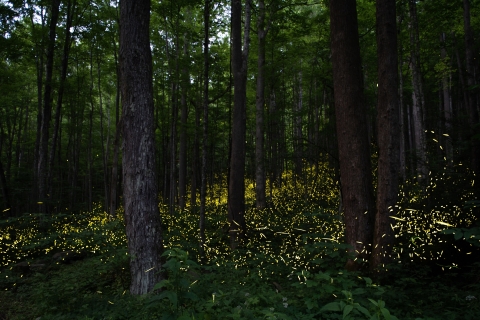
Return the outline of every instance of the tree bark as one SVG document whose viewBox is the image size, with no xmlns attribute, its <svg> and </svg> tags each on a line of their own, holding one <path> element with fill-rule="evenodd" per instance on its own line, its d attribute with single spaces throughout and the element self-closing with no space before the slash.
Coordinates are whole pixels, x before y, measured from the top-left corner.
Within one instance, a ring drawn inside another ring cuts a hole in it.
<svg viewBox="0 0 480 320">
<path fill-rule="evenodd" d="M 417 19 L 416 4 L 414 0 L 409 0 L 410 18 L 410 30 L 411 56 L 410 67 L 412 75 L 412 84 L 413 88 L 412 93 L 412 118 L 414 130 L 414 140 L 415 144 L 414 148 L 417 156 L 416 167 L 417 179 L 420 184 L 425 187 L 427 182 L 428 173 L 427 164 L 425 133 L 423 115 L 425 105 L 424 100 L 423 88 L 421 78 L 419 55 L 418 23 Z"/>
<path fill-rule="evenodd" d="M 297 100 L 294 105 L 293 134 L 294 163 L 294 168 L 295 176 L 294 180 L 295 182 L 302 176 L 303 142 L 303 133 L 302 129 L 303 123 L 302 119 L 303 107 L 303 75 L 301 69 L 298 73 L 297 83 L 298 82 Z M 300 61 L 300 69 L 301 67 L 302 61 Z"/>
<path fill-rule="evenodd" d="M 390 218 L 394 211 L 395 205 L 397 200 L 400 157 L 399 150 L 400 145 L 399 107 L 398 84 L 398 62 L 397 43 L 396 10 L 395 0 L 377 0 L 376 5 L 377 38 L 378 74 L 378 99 L 377 106 L 378 148 L 379 152 L 375 226 L 374 233 L 373 249 L 370 264 L 371 270 L 381 272 L 386 264 L 391 262 L 391 256 L 394 238 L 393 231 L 390 226 L 391 222 Z"/>
<path fill-rule="evenodd" d="M 247 63 L 249 44 L 250 8 L 250 0 L 246 0 L 245 17 L 244 49 L 242 53 L 242 34 L 241 30 L 242 0 L 232 0 L 231 5 L 231 20 L 232 62 L 232 69 L 234 81 L 234 99 L 232 129 L 232 135 L 228 202 L 228 218 L 230 225 L 230 244 L 233 249 L 240 245 L 244 237 L 246 231 L 245 212 L 245 187 L 244 183 L 245 167 L 245 143 L 246 109 L 246 83 Z"/>
<path fill-rule="evenodd" d="M 208 138 L 208 127 L 209 87 L 209 31 L 210 9 L 210 0 L 206 0 L 204 8 L 204 65 L 203 110 L 203 131 L 202 154 L 201 179 L 201 200 L 199 222 L 200 257 L 203 261 L 205 254 L 205 219 L 206 203 L 207 181 Z"/>
<path fill-rule="evenodd" d="M 464 22 L 465 44 L 466 61 L 467 83 L 467 89 L 468 105 L 467 107 L 469 119 L 471 142 L 471 153 L 472 169 L 475 174 L 475 185 L 480 185 L 480 141 L 476 135 L 480 133 L 480 129 L 475 128 L 479 122 L 479 116 L 477 108 L 477 100 L 476 91 L 474 88 L 475 84 L 476 86 L 475 71 L 474 39 L 470 21 L 470 0 L 463 0 Z"/>
<path fill-rule="evenodd" d="M 184 211 L 186 203 L 187 181 L 187 121 L 188 117 L 187 102 L 187 95 L 189 84 L 189 65 L 185 64 L 188 59 L 188 47 L 189 45 L 186 33 L 184 36 L 184 52 L 183 52 L 185 59 L 184 65 L 182 69 L 181 96 L 181 112 L 180 119 L 181 123 L 180 128 L 180 143 L 179 152 L 178 186 L 179 208 Z"/>
<path fill-rule="evenodd" d="M 54 128 L 52 136 L 47 175 L 48 189 L 48 193 L 52 195 L 52 185 L 54 161 L 57 146 L 57 142 L 59 133 L 61 108 L 63 101 L 63 95 L 65 87 L 70 49 L 71 45 L 71 34 L 70 29 L 72 25 L 73 21 L 73 16 L 76 6 L 76 0 L 71 1 L 71 0 L 67 2 L 67 17 L 65 29 L 65 36 L 62 59 L 61 68 L 60 86 L 59 87 L 56 106 L 54 122 Z"/>
<path fill-rule="evenodd" d="M 161 221 L 158 208 L 157 193 L 157 187 L 155 177 L 155 163 L 154 122 L 152 75 L 152 61 L 149 36 L 150 9 L 151 5 L 149 0 L 121 0 L 120 5 L 120 58 L 122 105 L 123 139 L 124 212 L 129 254 L 131 258 L 130 265 L 131 281 L 130 290 L 131 294 L 144 294 L 152 290 L 155 284 L 162 279 L 161 268 L 161 255 L 163 251 Z"/>
<path fill-rule="evenodd" d="M 39 210 L 45 214 L 48 210 L 47 200 L 48 186 L 48 149 L 49 131 L 52 109 L 52 86 L 53 72 L 54 56 L 56 32 L 56 26 L 59 15 L 60 0 L 52 0 L 49 28 L 49 35 L 47 49 L 46 74 L 45 83 L 43 102 L 43 106 L 41 114 L 41 124 L 39 133 L 39 147 L 37 172 L 38 180 L 38 202 L 40 206 Z"/>
<path fill-rule="evenodd" d="M 331 44 L 336 122 L 338 143 L 342 200 L 346 227 L 346 243 L 351 245 L 350 253 L 354 256 L 347 262 L 346 269 L 351 270 L 356 270 L 362 267 L 364 262 L 368 261 L 372 241 L 374 205 L 372 185 L 372 177 L 367 130 L 367 122 L 363 88 L 357 16 L 355 1 L 347 0 L 330 0 Z"/>
<path fill-rule="evenodd" d="M 267 31 L 265 27 L 265 4 L 264 0 L 259 0 L 258 7 L 257 31 L 258 41 L 257 79 L 256 86 L 256 125 L 255 148 L 255 163 L 256 167 L 255 176 L 256 206 L 259 210 L 265 208 L 266 204 L 266 198 L 265 191 L 266 187 L 264 145 L 264 119 L 265 91 L 265 46 Z"/>
<path fill-rule="evenodd" d="M 443 106 L 443 129 L 446 134 L 451 134 L 452 120 L 452 110 L 451 89 L 450 82 L 451 76 L 451 72 L 445 72 L 442 76 L 442 84 Z M 452 141 L 451 137 L 444 138 L 445 144 L 447 164 L 453 164 L 453 150 Z M 451 63 L 447 54 L 446 45 L 446 34 L 442 33 L 440 38 L 441 46 L 441 55 L 442 61 Z"/>
</svg>

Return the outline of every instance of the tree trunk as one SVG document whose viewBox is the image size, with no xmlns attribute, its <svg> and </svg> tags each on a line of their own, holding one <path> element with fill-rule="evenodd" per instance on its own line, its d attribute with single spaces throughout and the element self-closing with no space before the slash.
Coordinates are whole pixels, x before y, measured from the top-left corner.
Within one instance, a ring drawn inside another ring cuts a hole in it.
<svg viewBox="0 0 480 320">
<path fill-rule="evenodd" d="M 293 139 L 294 159 L 294 163 L 295 181 L 302 176 L 302 169 L 303 147 L 302 117 L 303 109 L 303 78 L 302 71 L 299 71 L 297 80 L 298 82 L 297 100 L 294 105 L 293 130 Z M 300 60 L 300 66 L 302 63 Z"/>
<path fill-rule="evenodd" d="M 450 83 L 451 75 L 450 71 L 446 72 L 446 70 L 442 77 L 442 83 L 443 105 L 443 129 L 446 134 L 450 135 L 452 126 L 452 111 L 451 88 Z M 446 159 L 448 164 L 453 164 L 453 151 L 452 140 L 450 136 L 445 138 Z M 450 66 L 450 60 L 447 54 L 446 46 L 445 42 L 446 34 L 442 32 L 440 39 L 442 47 L 441 48 L 441 55 L 442 61 L 446 62 L 448 61 Z"/>
<path fill-rule="evenodd" d="M 356 270 L 363 266 L 363 262 L 368 260 L 372 242 L 373 226 L 374 203 L 372 185 L 372 177 L 367 130 L 367 120 L 364 99 L 357 17 L 355 2 L 350 0 L 330 0 L 331 43 L 336 121 L 340 168 L 342 201 L 346 227 L 346 241 L 351 247 L 350 251 L 354 258 L 347 261 L 346 269 L 351 270 Z"/>
<path fill-rule="evenodd" d="M 390 226 L 391 222 L 391 216 L 394 212 L 395 205 L 397 200 L 400 157 L 399 156 L 400 138 L 398 134 L 400 132 L 399 117 L 398 76 L 397 33 L 396 22 L 396 7 L 395 0 L 377 0 L 376 5 L 377 37 L 378 72 L 378 93 L 377 112 L 378 140 L 378 173 L 375 223 L 373 249 L 370 264 L 371 270 L 380 272 L 385 265 L 390 262 L 394 238 L 393 230 Z"/>
<path fill-rule="evenodd" d="M 59 87 L 55 115 L 55 119 L 54 128 L 52 136 L 49 160 L 49 164 L 47 173 L 48 191 L 49 194 L 52 194 L 53 174 L 54 160 L 57 146 L 57 142 L 59 133 L 60 121 L 60 117 L 61 109 L 63 101 L 63 94 L 65 88 L 68 64 L 69 55 L 71 44 L 71 34 L 70 29 L 72 25 L 73 17 L 74 12 L 76 7 L 76 1 L 74 0 L 73 4 L 71 0 L 67 2 L 67 17 L 65 29 L 65 36 L 61 68 L 60 86 Z"/>
<path fill-rule="evenodd" d="M 201 259 L 204 260 L 205 254 L 205 218 L 206 204 L 207 178 L 208 140 L 208 123 L 209 89 L 209 31 L 210 9 L 210 0 L 206 0 L 204 8 L 204 65 L 203 110 L 203 130 L 202 155 L 201 178 L 201 200 L 199 222 L 200 255 Z"/>
<path fill-rule="evenodd" d="M 234 102 L 233 111 L 231 152 L 228 203 L 228 219 L 230 223 L 230 240 L 231 248 L 235 248 L 240 245 L 244 237 L 246 230 L 245 215 L 245 187 L 244 183 L 245 167 L 245 143 L 246 109 L 246 83 L 247 63 L 249 44 L 250 10 L 250 0 L 246 0 L 245 15 L 244 51 L 242 52 L 241 22 L 242 12 L 242 0 L 232 0 L 231 5 L 231 20 L 232 62 L 232 69 L 234 81 Z"/>
<path fill-rule="evenodd" d="M 60 0 L 52 0 L 51 12 L 49 30 L 49 36 L 47 49 L 46 73 L 43 106 L 41 116 L 41 124 L 39 133 L 39 147 L 37 172 L 38 180 L 38 202 L 40 206 L 40 212 L 46 213 L 48 210 L 47 200 L 48 186 L 48 151 L 49 129 L 51 119 L 52 105 L 52 86 L 53 72 L 54 56 L 56 32 L 56 26 L 59 15 Z"/>
<path fill-rule="evenodd" d="M 416 167 L 417 179 L 420 184 L 425 187 L 427 182 L 428 172 L 427 166 L 426 147 L 423 114 L 425 104 L 424 99 L 423 88 L 421 78 L 419 58 L 419 50 L 418 27 L 416 8 L 416 4 L 414 0 L 409 0 L 410 16 L 410 30 L 411 56 L 410 67 L 412 75 L 412 84 L 413 88 L 412 93 L 412 118 L 414 130 L 414 138 L 415 144 L 414 148 L 417 156 Z"/>
<path fill-rule="evenodd" d="M 120 4 L 120 59 L 122 103 L 123 139 L 124 212 L 129 254 L 131 258 L 130 265 L 131 281 L 130 290 L 131 294 L 144 294 L 151 291 L 156 283 L 162 279 L 161 268 L 161 257 L 163 249 L 161 223 L 157 199 L 158 195 L 155 177 L 154 109 L 153 102 L 152 71 L 152 61 L 149 36 L 150 8 L 150 0 L 122 0 Z"/>
<path fill-rule="evenodd" d="M 180 143 L 179 152 L 178 187 L 179 206 L 181 211 L 185 209 L 186 201 L 187 179 L 187 112 L 188 114 L 187 105 L 187 94 L 190 80 L 189 77 L 188 66 L 185 61 L 182 70 L 181 95 L 181 112 L 180 119 L 181 123 L 180 128 Z M 188 60 L 188 47 L 189 45 L 186 33 L 184 36 L 184 53 L 185 60 Z"/>
<path fill-rule="evenodd" d="M 115 125 L 116 130 L 115 135 L 111 174 L 110 187 L 110 197 L 109 212 L 110 218 L 116 217 L 116 212 L 118 205 L 118 197 L 119 185 L 118 180 L 119 176 L 118 171 L 118 164 L 119 160 L 118 157 L 119 152 L 122 127 L 120 120 L 120 71 L 118 63 L 116 44 L 116 40 L 113 39 L 115 68 L 116 74 L 116 85 L 115 108 Z"/>
<path fill-rule="evenodd" d="M 476 86 L 475 71 L 474 39 L 470 21 L 470 0 L 463 0 L 464 22 L 465 44 L 466 60 L 467 82 L 467 90 L 468 104 L 467 108 L 468 112 L 470 129 L 472 170 L 475 172 L 475 185 L 480 185 L 480 141 L 476 135 L 480 133 L 480 129 L 476 128 L 479 122 L 479 116 L 477 108 L 477 100 L 476 91 L 474 88 L 475 84 Z"/>
<path fill-rule="evenodd" d="M 258 56 L 257 65 L 258 69 L 257 73 L 256 92 L 256 125 L 255 148 L 255 163 L 256 167 L 255 176 L 256 206 L 259 210 L 265 208 L 266 204 L 266 200 L 265 191 L 266 187 L 264 145 L 264 122 L 265 88 L 265 46 L 267 31 L 265 27 L 265 5 L 264 0 L 259 0 L 258 9 L 257 31 L 258 41 Z"/>
</svg>

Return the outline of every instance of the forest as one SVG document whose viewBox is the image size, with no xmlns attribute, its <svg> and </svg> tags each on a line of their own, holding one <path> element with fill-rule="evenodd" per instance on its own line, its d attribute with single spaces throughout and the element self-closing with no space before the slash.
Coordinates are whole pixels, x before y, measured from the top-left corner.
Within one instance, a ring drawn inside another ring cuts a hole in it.
<svg viewBox="0 0 480 320">
<path fill-rule="evenodd" d="M 0 0 L 0 320 L 92 319 L 475 319 L 480 319 L 480 0 Z"/>
</svg>

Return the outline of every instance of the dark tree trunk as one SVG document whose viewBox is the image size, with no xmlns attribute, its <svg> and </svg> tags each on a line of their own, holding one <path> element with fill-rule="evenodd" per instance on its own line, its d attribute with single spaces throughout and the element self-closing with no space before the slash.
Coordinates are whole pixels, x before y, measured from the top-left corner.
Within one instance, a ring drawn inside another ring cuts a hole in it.
<svg viewBox="0 0 480 320">
<path fill-rule="evenodd" d="M 64 90 L 65 88 L 68 64 L 69 55 L 71 44 L 71 34 L 70 29 L 72 25 L 73 17 L 76 6 L 76 0 L 71 1 L 71 0 L 67 2 L 67 19 L 65 29 L 65 36 L 61 66 L 61 71 L 60 84 L 58 92 L 55 114 L 54 130 L 53 131 L 49 158 L 48 175 L 47 179 L 48 185 L 48 193 L 52 195 L 52 185 L 54 161 L 57 146 L 57 142 L 59 133 L 61 108 L 62 107 Z"/>
<path fill-rule="evenodd" d="M 209 89 L 209 31 L 210 9 L 210 1 L 206 0 L 204 8 L 204 65 L 203 110 L 203 132 L 201 176 L 201 200 L 199 222 L 200 257 L 203 261 L 205 254 L 204 246 L 205 244 L 205 218 L 206 202 L 207 180 L 207 166 L 208 152 L 207 148 L 208 142 L 208 123 Z"/>
<path fill-rule="evenodd" d="M 450 72 L 446 72 L 442 77 L 442 85 L 443 107 L 443 124 L 442 129 L 446 134 L 450 135 L 452 126 L 452 111 L 451 88 L 450 82 L 451 76 Z M 446 154 L 447 164 L 452 164 L 453 158 L 453 150 L 452 141 L 451 137 L 447 137 L 443 140 L 445 141 L 446 151 L 445 149 Z M 442 33 L 440 38 L 441 46 L 441 57 L 443 61 L 451 63 L 447 53 L 445 41 L 446 35 L 445 33 Z M 439 111 L 442 112 L 442 110 Z"/>
<path fill-rule="evenodd" d="M 234 81 L 234 102 L 233 111 L 231 152 L 228 201 L 228 219 L 230 223 L 230 242 L 232 248 L 236 248 L 241 242 L 246 231 L 245 215 L 245 187 L 244 183 L 245 167 L 245 137 L 246 115 L 246 82 L 247 62 L 249 43 L 250 7 L 250 0 L 246 0 L 246 10 L 244 52 L 242 54 L 242 33 L 241 28 L 242 4 L 242 0 L 232 0 L 231 5 L 231 20 L 232 62 L 232 69 Z"/>
<path fill-rule="evenodd" d="M 130 265 L 131 281 L 130 290 L 131 294 L 144 294 L 151 291 L 156 283 L 162 279 L 161 268 L 161 256 L 163 249 L 161 223 L 158 206 L 155 167 L 154 120 L 152 77 L 152 61 L 149 38 L 150 6 L 150 0 L 121 0 L 120 5 L 120 64 L 122 103 L 123 141 L 124 211 L 129 254 L 131 258 Z"/>
<path fill-rule="evenodd" d="M 293 138 L 294 162 L 295 182 L 302 177 L 303 157 L 303 130 L 302 132 L 303 120 L 302 114 L 303 112 L 303 76 L 302 71 L 299 71 L 297 80 L 298 82 L 297 100 L 295 102 L 293 108 L 293 115 L 294 113 L 293 122 Z"/>
<path fill-rule="evenodd" d="M 346 266 L 347 270 L 356 270 L 363 266 L 363 261 L 368 261 L 372 241 L 374 204 L 372 185 L 372 176 L 368 141 L 366 112 L 363 89 L 357 17 L 355 0 L 330 0 L 331 42 L 336 121 L 339 155 L 341 188 L 346 228 L 346 242 L 352 247 L 351 252 L 354 258 L 348 261 Z"/>
<path fill-rule="evenodd" d="M 115 100 L 115 125 L 116 130 L 115 135 L 111 174 L 110 187 L 110 195 L 109 214 L 111 218 L 115 217 L 118 204 L 119 182 L 118 184 L 119 177 L 118 168 L 119 158 L 118 160 L 122 128 L 122 125 L 120 121 L 120 72 L 119 68 L 117 54 L 116 41 L 117 40 L 113 39 L 115 68 L 116 74 L 116 82 L 117 86 Z"/>
<path fill-rule="evenodd" d="M 181 123 L 180 128 L 180 145 L 179 149 L 178 190 L 179 204 L 180 210 L 184 210 L 186 203 L 187 179 L 187 110 L 187 95 L 189 84 L 189 77 L 188 66 L 185 61 L 182 70 L 181 95 L 181 112 L 180 119 Z M 183 53 L 186 61 L 188 58 L 188 49 L 189 43 L 186 34 L 184 36 L 184 51 Z"/>
<path fill-rule="evenodd" d="M 56 32 L 56 26 L 59 15 L 60 0 L 52 0 L 49 29 L 49 35 L 47 49 L 46 74 L 43 102 L 43 107 L 41 111 L 41 124 L 39 133 L 39 145 L 37 173 L 38 177 L 38 202 L 40 205 L 40 212 L 48 212 L 47 198 L 48 188 L 48 149 L 49 131 L 52 109 L 52 86 L 53 72 L 54 56 Z"/>
<path fill-rule="evenodd" d="M 414 135 L 415 149 L 417 156 L 416 166 L 418 182 L 424 187 L 426 186 L 428 175 L 426 149 L 424 116 L 423 114 L 425 106 L 419 56 L 420 49 L 419 48 L 418 26 L 416 6 L 415 0 L 409 0 L 410 20 L 410 30 L 411 56 L 410 67 L 412 75 L 412 84 L 413 88 L 412 93 L 412 120 Z"/>
<path fill-rule="evenodd" d="M 397 201 L 400 157 L 399 152 L 400 143 L 399 108 L 398 85 L 398 64 L 397 43 L 396 10 L 395 0 L 377 0 L 376 5 L 377 37 L 378 72 L 378 99 L 377 106 L 378 148 L 379 152 L 378 165 L 378 173 L 375 223 L 373 247 L 370 265 L 371 271 L 381 271 L 384 266 L 391 261 L 391 256 L 394 237 L 392 228 L 390 227 L 392 215 Z"/>
<path fill-rule="evenodd" d="M 266 186 L 265 167 L 264 163 L 265 159 L 264 154 L 264 122 L 265 88 L 265 46 L 267 31 L 265 27 L 265 5 L 264 0 L 259 0 L 258 9 L 259 10 L 257 24 L 258 48 L 258 59 L 257 64 L 258 70 L 256 88 L 256 125 L 255 148 L 255 167 L 256 165 L 255 177 L 256 207 L 259 209 L 265 208 L 266 204 L 266 197 L 265 192 Z"/>
<path fill-rule="evenodd" d="M 476 86 L 475 71 L 474 39 L 470 21 L 470 0 L 463 0 L 464 21 L 465 43 L 466 62 L 467 80 L 467 89 L 468 105 L 467 107 L 469 119 L 469 123 L 471 130 L 470 134 L 471 138 L 471 152 L 472 168 L 475 173 L 475 185 L 480 185 L 480 140 L 476 137 L 480 132 L 478 128 L 479 118 L 477 107 L 477 100 L 476 91 L 474 88 L 475 84 Z"/>
</svg>

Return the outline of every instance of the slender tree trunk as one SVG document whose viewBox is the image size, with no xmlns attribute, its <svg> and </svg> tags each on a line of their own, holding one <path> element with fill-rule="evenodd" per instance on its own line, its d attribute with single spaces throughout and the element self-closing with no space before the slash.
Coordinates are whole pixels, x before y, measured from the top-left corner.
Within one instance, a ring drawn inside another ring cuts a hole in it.
<svg viewBox="0 0 480 320">
<path fill-rule="evenodd" d="M 109 199 L 110 195 L 108 173 L 108 157 L 110 145 L 110 116 L 108 112 L 107 117 L 107 132 L 105 140 L 104 127 L 104 120 L 103 99 L 101 87 L 101 61 L 99 56 L 97 54 L 97 84 L 99 92 L 99 105 L 100 127 L 100 133 L 102 158 L 103 172 L 104 196 L 104 209 L 107 213 L 110 201 Z M 109 106 L 106 107 L 109 108 Z"/>
<path fill-rule="evenodd" d="M 33 202 L 39 200 L 39 184 L 38 167 L 40 159 L 39 153 L 40 149 L 40 139 L 41 137 L 40 133 L 42 129 L 42 108 L 43 86 L 44 62 L 44 43 L 47 42 L 43 37 L 36 44 L 36 58 L 35 56 L 37 79 L 36 83 L 37 91 L 37 120 L 36 118 L 37 131 L 34 154 L 33 176 L 32 193 Z M 34 20 L 34 12 L 33 8 L 30 8 L 29 15 L 32 28 L 31 32 L 34 34 L 36 30 L 36 24 Z M 45 11 L 43 6 L 40 6 L 41 29 L 43 29 L 45 25 Z M 31 207 L 30 207 L 29 210 L 38 210 Z"/>
<path fill-rule="evenodd" d="M 117 87 L 115 101 L 115 119 L 116 129 L 114 144 L 114 148 L 112 166 L 111 172 L 110 189 L 110 195 L 109 214 L 111 218 L 116 217 L 116 212 L 118 205 L 118 198 L 117 194 L 119 189 L 118 177 L 118 173 L 119 159 L 118 159 L 121 136 L 122 129 L 122 124 L 120 121 L 120 73 L 117 56 L 116 42 L 113 38 L 116 78 Z"/>
<path fill-rule="evenodd" d="M 364 100 L 363 86 L 356 6 L 356 2 L 349 0 L 330 0 L 331 43 L 336 120 L 339 155 L 342 198 L 346 228 L 346 241 L 351 247 L 350 251 L 354 258 L 349 260 L 346 266 L 347 270 L 356 270 L 363 266 L 363 262 L 368 261 L 371 249 L 373 230 L 374 203 L 372 183 L 372 175 L 367 130 L 366 110 Z"/>
<path fill-rule="evenodd" d="M 189 84 L 189 78 L 188 65 L 185 63 L 188 59 L 188 47 L 189 45 L 186 33 L 184 36 L 184 52 L 183 52 L 185 59 L 184 65 L 182 69 L 181 101 L 181 113 L 180 120 L 181 122 L 180 131 L 179 164 L 179 177 L 178 181 L 179 189 L 178 191 L 179 195 L 179 204 L 180 210 L 184 210 L 186 203 L 187 177 L 187 111 L 187 95 Z"/>
<path fill-rule="evenodd" d="M 442 84 L 443 106 L 443 129 L 445 133 L 449 135 L 451 134 L 452 120 L 452 112 L 451 89 L 450 83 L 451 73 L 446 71 L 442 78 Z M 451 137 L 446 137 L 445 142 L 446 153 L 447 163 L 451 164 L 453 160 L 453 149 Z M 441 50 L 441 56 L 442 60 L 446 63 L 448 61 L 450 65 L 450 60 L 448 56 L 445 43 L 446 39 L 446 34 L 442 32 L 440 39 L 442 45 Z"/>
<path fill-rule="evenodd" d="M 265 4 L 264 0 L 259 0 L 258 7 L 257 31 L 258 41 L 258 56 L 257 65 L 258 69 L 257 73 L 256 92 L 256 124 L 255 147 L 255 163 L 256 167 L 255 176 L 256 206 L 258 209 L 262 209 L 266 207 L 266 198 L 265 191 L 266 187 L 264 145 L 264 119 L 265 91 L 265 46 L 267 31 L 265 27 Z"/>
<path fill-rule="evenodd" d="M 210 9 L 210 0 L 206 0 L 204 8 L 204 76 L 203 99 L 203 132 L 202 155 L 201 185 L 201 200 L 199 222 L 200 253 L 201 260 L 203 260 L 205 256 L 205 218 L 206 204 L 207 178 L 208 140 L 208 123 L 209 89 L 209 31 Z"/>
<path fill-rule="evenodd" d="M 151 5 L 149 0 L 121 0 L 120 5 L 120 64 L 122 103 L 123 139 L 124 212 L 129 254 L 131 258 L 130 265 L 131 280 L 130 293 L 138 295 L 152 291 L 154 285 L 162 279 L 161 268 L 161 257 L 163 250 L 161 222 L 158 206 L 155 173 L 155 133 L 152 76 L 152 58 L 150 48 L 149 31 L 150 13 Z"/>
<path fill-rule="evenodd" d="M 405 117 L 404 113 L 403 92 L 404 87 L 403 83 L 403 79 L 402 66 L 399 69 L 399 114 L 400 136 L 400 145 L 399 149 L 400 155 L 399 153 L 400 158 L 399 169 L 400 170 L 399 174 L 402 182 L 406 182 L 406 147 L 405 138 L 406 134 L 405 129 L 405 120 L 404 122 Z M 400 58 L 400 64 L 402 64 L 402 58 Z"/>
<path fill-rule="evenodd" d="M 59 15 L 60 0 L 52 0 L 52 3 L 50 16 L 49 35 L 47 49 L 46 74 L 43 102 L 43 106 L 41 114 L 41 124 L 39 133 L 39 146 L 37 174 L 38 178 L 38 202 L 40 205 L 40 211 L 46 213 L 48 210 L 48 206 L 47 202 L 48 198 L 47 191 L 48 193 L 48 150 L 49 128 L 51 119 L 52 105 L 52 86 L 53 72 L 54 56 L 56 32 L 56 26 Z"/>
<path fill-rule="evenodd" d="M 71 45 L 71 34 L 70 30 L 72 25 L 73 17 L 74 12 L 76 7 L 76 0 L 73 0 L 73 4 L 71 0 L 67 2 L 67 17 L 65 29 L 65 36 L 62 60 L 61 65 L 61 74 L 56 106 L 54 128 L 52 136 L 49 160 L 49 164 L 47 173 L 48 189 L 48 193 L 51 194 L 53 193 L 52 187 L 53 185 L 53 171 L 55 155 L 56 151 L 59 132 L 61 113 L 61 109 L 63 101 L 63 95 L 65 87 L 70 49 Z"/>
<path fill-rule="evenodd" d="M 465 80 L 465 76 L 463 70 L 464 68 L 462 64 L 459 51 L 457 45 L 455 32 L 452 32 L 452 36 L 454 44 L 455 50 L 455 54 L 457 65 L 459 75 L 459 79 L 461 90 L 463 94 L 463 103 L 466 109 L 467 107 L 468 109 L 469 101 Z"/>
<path fill-rule="evenodd" d="M 410 68 L 412 75 L 412 84 L 413 88 L 412 93 L 412 119 L 414 128 L 415 148 L 417 159 L 416 164 L 417 180 L 422 186 L 426 186 L 428 174 L 424 123 L 423 114 L 425 104 L 424 99 L 423 88 L 421 78 L 419 58 L 419 50 L 418 27 L 416 8 L 416 4 L 414 0 L 409 0 L 410 16 L 410 30 L 411 54 Z"/>
<path fill-rule="evenodd" d="M 12 212 L 6 212 L 11 209 L 11 206 L 9 190 L 7 183 L 7 178 L 6 180 L 5 171 L 0 157 L 0 186 L 1 192 L 4 202 L 4 208 L 5 210 L 2 209 L 2 213 L 6 213 L 4 217 L 11 216 Z M 3 128 L 0 124 L 0 155 L 1 155 L 3 147 L 3 139 L 4 133 Z M 0 216 L 2 216 L 1 213 Z"/>
<path fill-rule="evenodd" d="M 244 51 L 242 52 L 241 22 L 242 10 L 242 0 L 232 0 L 231 5 L 231 20 L 232 62 L 232 69 L 234 81 L 234 99 L 232 129 L 232 135 L 228 202 L 228 219 L 230 223 L 230 243 L 232 248 L 236 248 L 242 241 L 246 232 L 245 211 L 245 187 L 244 183 L 245 167 L 245 137 L 246 115 L 246 81 L 247 63 L 249 44 L 250 10 L 250 0 L 246 0 L 245 13 Z"/>
<path fill-rule="evenodd" d="M 465 43 L 466 62 L 467 80 L 467 90 L 468 104 L 467 108 L 469 117 L 470 132 L 471 140 L 471 152 L 472 168 L 475 174 L 475 185 L 480 185 L 480 141 L 476 135 L 480 133 L 480 129 L 476 128 L 479 122 L 479 116 L 477 106 L 477 100 L 476 91 L 473 87 L 476 85 L 475 72 L 476 72 L 474 48 L 474 39 L 470 21 L 470 0 L 463 0 L 464 23 Z"/>
<path fill-rule="evenodd" d="M 390 263 L 394 239 L 394 235 L 391 226 L 391 215 L 395 214 L 394 209 L 397 200 L 400 158 L 399 149 L 400 145 L 399 128 L 398 62 L 397 45 L 396 10 L 395 0 L 377 0 L 376 5 L 377 37 L 378 72 L 378 97 L 377 108 L 378 146 L 379 152 L 375 226 L 374 233 L 373 249 L 370 264 L 371 270 L 382 272 L 385 264 Z"/>
<path fill-rule="evenodd" d="M 302 169 L 303 147 L 303 132 L 302 128 L 303 124 L 303 119 L 302 115 L 303 111 L 303 74 L 301 70 L 298 73 L 297 81 L 298 85 L 297 90 L 297 98 L 294 104 L 293 111 L 294 115 L 293 120 L 293 139 L 294 159 L 294 163 L 295 181 L 302 176 Z M 300 61 L 300 65 L 303 63 Z"/>
</svg>

